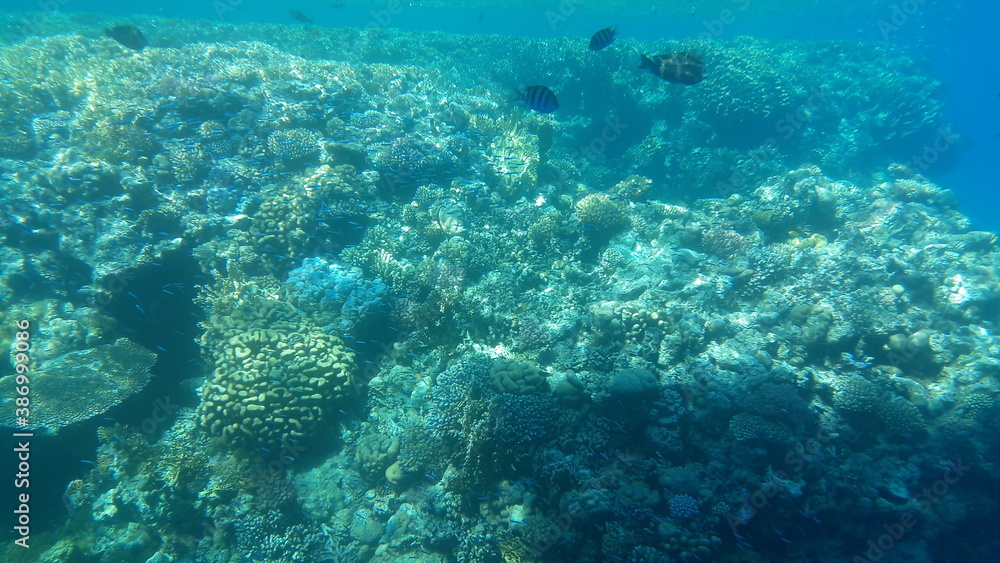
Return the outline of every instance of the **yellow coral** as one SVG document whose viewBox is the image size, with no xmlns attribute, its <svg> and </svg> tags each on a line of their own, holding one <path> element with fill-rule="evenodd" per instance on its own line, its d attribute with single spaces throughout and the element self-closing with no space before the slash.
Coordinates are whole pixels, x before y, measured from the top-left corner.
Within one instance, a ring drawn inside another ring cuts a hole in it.
<svg viewBox="0 0 1000 563">
<path fill-rule="evenodd" d="M 213 377 L 206 382 L 202 390 L 203 401 L 198 410 L 201 424 L 213 434 L 244 446 L 271 447 L 284 441 L 303 438 L 313 433 L 329 415 L 336 402 L 350 394 L 355 369 L 354 354 L 347 350 L 340 339 L 308 326 L 302 326 L 294 330 L 263 328 L 244 331 L 217 345 L 214 351 L 217 366 Z"/>
<path fill-rule="evenodd" d="M 626 228 L 629 224 L 629 218 L 627 214 L 627 207 L 607 194 L 599 193 L 586 196 L 578 202 L 575 207 L 576 215 L 583 225 L 593 234 L 603 235 L 609 237 Z"/>
</svg>

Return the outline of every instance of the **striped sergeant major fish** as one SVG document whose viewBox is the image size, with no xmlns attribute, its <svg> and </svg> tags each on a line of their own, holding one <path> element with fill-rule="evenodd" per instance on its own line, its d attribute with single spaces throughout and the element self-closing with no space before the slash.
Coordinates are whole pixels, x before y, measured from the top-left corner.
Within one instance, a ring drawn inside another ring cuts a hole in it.
<svg viewBox="0 0 1000 563">
<path fill-rule="evenodd" d="M 524 89 L 514 101 L 520 102 L 527 108 L 540 113 L 553 113 L 559 106 L 556 96 L 549 87 L 541 85 L 533 85 Z"/>
<path fill-rule="evenodd" d="M 589 49 L 596 51 L 604 49 L 613 43 L 617 34 L 616 27 L 612 26 L 598 31 L 593 35 L 590 41 Z"/>
</svg>

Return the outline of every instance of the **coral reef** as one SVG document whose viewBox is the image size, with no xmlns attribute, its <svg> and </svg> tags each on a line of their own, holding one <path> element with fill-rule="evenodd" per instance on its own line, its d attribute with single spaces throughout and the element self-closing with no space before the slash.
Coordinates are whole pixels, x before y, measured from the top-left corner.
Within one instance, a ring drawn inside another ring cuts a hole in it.
<svg viewBox="0 0 1000 563">
<path fill-rule="evenodd" d="M 318 158 L 321 148 L 319 144 L 320 137 L 318 133 L 304 128 L 295 128 L 273 132 L 266 139 L 267 154 L 271 157 L 286 162 L 302 161 Z"/>
<path fill-rule="evenodd" d="M 3 560 L 94 561 L 651 561 L 848 560 L 891 525 L 917 513 L 921 525 L 897 540 L 896 558 L 987 560 L 998 548 L 978 524 L 997 517 L 990 495 L 1000 480 L 1000 441 L 993 430 L 1000 377 L 1000 255 L 995 234 L 974 231 L 949 193 L 902 163 L 935 136 L 941 117 L 936 83 L 897 46 L 723 38 L 699 46 L 709 72 L 698 88 L 671 88 L 636 70 L 628 52 L 695 49 L 691 43 L 620 41 L 627 49 L 579 53 L 572 38 L 528 39 L 486 37 L 258 24 L 228 25 L 142 18 L 151 46 L 134 54 L 101 34 L 107 18 L 69 14 L 39 23 L 47 33 L 0 46 L 0 200 L 1 321 L 31 318 L 36 426 L 97 433 L 96 458 L 67 480 L 68 517 L 37 537 L 37 553 L 3 547 Z M 559 114 L 538 116 L 508 103 L 507 87 L 531 73 L 549 73 L 562 98 Z M 184 406 L 156 419 L 133 402 L 141 391 L 183 395 Z M 947 476 L 948 492 L 927 503 L 925 490 Z M 0 400 L 1 423 L 11 425 L 14 402 Z M 175 270 L 190 273 L 188 284 L 161 279 Z M 18 357 L 5 355 L 0 374 L 9 378 Z M 182 354 L 167 339 L 195 348 Z"/>
</svg>

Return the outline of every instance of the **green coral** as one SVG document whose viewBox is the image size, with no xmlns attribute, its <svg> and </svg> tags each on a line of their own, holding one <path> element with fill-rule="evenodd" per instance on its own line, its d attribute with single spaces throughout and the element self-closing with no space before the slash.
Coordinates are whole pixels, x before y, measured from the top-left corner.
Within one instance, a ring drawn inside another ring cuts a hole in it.
<svg viewBox="0 0 1000 563">
<path fill-rule="evenodd" d="M 329 250 L 341 243 L 332 238 L 328 227 L 322 221 L 323 217 L 332 215 L 357 216 L 364 212 L 364 203 L 359 196 L 371 194 L 371 187 L 364 185 L 353 166 L 341 165 L 335 167 L 321 166 L 297 176 L 291 183 L 267 187 L 262 193 L 264 200 L 250 216 L 249 235 L 248 239 L 256 254 L 252 261 L 241 265 L 244 274 L 263 273 L 283 273 L 295 267 L 317 247 L 325 247 Z M 215 254 L 226 252 L 220 249 Z"/>
<path fill-rule="evenodd" d="M 608 388 L 611 395 L 620 400 L 641 400 L 656 396 L 659 391 L 657 377 L 648 370 L 640 368 L 628 368 L 617 372 L 611 377 Z"/>
<path fill-rule="evenodd" d="M 198 410 L 201 425 L 213 434 L 244 447 L 272 447 L 284 441 L 314 436 L 329 419 L 338 403 L 352 394 L 356 367 L 354 354 L 346 348 L 340 339 L 299 321 L 289 307 L 262 297 L 268 288 L 238 289 L 236 282 L 219 283 L 216 295 L 209 297 L 214 309 L 210 322 L 217 323 L 202 339 L 211 345 L 216 368 L 202 389 L 202 402 Z M 224 290 L 236 288 L 231 294 Z"/>
<path fill-rule="evenodd" d="M 660 311 L 652 311 L 634 304 L 622 304 L 616 301 L 606 301 L 590 304 L 591 324 L 596 342 L 602 345 L 620 346 L 625 345 L 640 345 L 658 340 L 662 331 L 665 327 L 666 312 Z M 606 252 L 602 258 L 602 266 L 611 259 Z"/>
<path fill-rule="evenodd" d="M 430 427 L 417 425 L 408 429 L 407 439 L 403 440 L 400 445 L 400 452 L 396 463 L 405 474 L 423 475 L 431 468 L 443 463 L 451 453 L 452 445 L 440 439 Z"/>
<path fill-rule="evenodd" d="M 17 406 L 15 401 L 0 402 L 0 425 L 28 429 L 46 428 L 56 429 L 101 415 L 143 389 L 150 379 L 150 369 L 156 361 L 156 355 L 128 339 L 122 338 L 112 344 L 103 345 L 87 350 L 71 352 L 42 364 L 30 374 L 30 414 L 26 424 L 19 424 L 19 419 L 15 412 Z M 15 374 L 0 379 L 3 388 L 12 390 L 22 385 L 15 382 Z"/>
<path fill-rule="evenodd" d="M 538 136 L 513 122 L 499 124 L 502 130 L 508 131 L 493 140 L 486 152 L 490 167 L 497 180 L 497 192 L 507 199 L 513 199 L 522 194 L 524 189 L 534 186 L 538 180 L 538 164 L 540 160 Z"/>
<path fill-rule="evenodd" d="M 882 404 L 879 409 L 879 416 L 890 434 L 898 436 L 911 436 L 922 432 L 926 429 L 923 417 L 916 406 L 911 402 L 900 396 L 896 396 L 889 401 Z"/>
<path fill-rule="evenodd" d="M 512 359 L 501 358 L 497 360 L 491 369 L 492 386 L 495 391 L 503 393 L 528 394 L 547 393 L 550 389 L 546 378 L 547 374 L 536 365 L 526 362 L 522 362 Z"/>
<path fill-rule="evenodd" d="M 842 190 L 837 184 L 822 176 L 818 167 L 806 166 L 776 183 L 769 183 L 754 190 L 753 194 L 754 200 L 752 219 L 758 228 L 770 239 L 783 240 L 789 237 L 790 230 L 803 233 L 829 230 L 838 220 L 835 194 Z"/>
<path fill-rule="evenodd" d="M 714 87 L 698 92 L 699 106 L 702 110 L 703 119 L 709 122 L 722 124 L 725 132 L 734 136 L 745 135 L 756 126 L 769 133 L 773 128 L 762 127 L 774 121 L 784 112 L 804 101 L 808 96 L 797 81 L 809 75 L 795 60 L 805 54 L 791 50 L 777 52 L 770 43 L 746 37 L 742 37 L 723 43 L 713 43 L 705 54 L 706 58 L 711 61 L 709 79 Z"/>
<path fill-rule="evenodd" d="M 182 141 L 163 142 L 165 149 L 165 153 L 157 156 L 154 160 L 160 167 L 159 174 L 164 178 L 167 173 L 171 174 L 176 181 L 186 185 L 192 185 L 200 181 L 207 174 L 209 158 L 204 149 L 198 144 Z"/>
<path fill-rule="evenodd" d="M 364 474 L 373 479 L 379 480 L 384 476 L 386 471 L 395 461 L 400 449 L 400 439 L 396 436 L 389 436 L 382 434 L 368 434 L 360 439 L 356 447 L 355 458 Z"/>
<path fill-rule="evenodd" d="M 578 202 L 575 207 L 577 217 L 591 237 L 604 239 L 609 238 L 628 227 L 630 223 L 627 206 L 607 194 L 599 193 L 587 195 Z"/>
<path fill-rule="evenodd" d="M 551 248 L 555 240 L 566 233 L 566 222 L 562 213 L 556 210 L 550 210 L 529 225 L 527 232 L 529 237 L 538 249 Z"/>
<path fill-rule="evenodd" d="M 55 165 L 40 171 L 33 179 L 40 187 L 46 188 L 66 201 L 81 200 L 93 202 L 120 195 L 123 191 L 119 168 L 97 159 L 81 159 L 81 155 L 76 150 L 70 149 L 60 154 L 55 161 Z"/>
<path fill-rule="evenodd" d="M 859 376 L 854 376 L 835 383 L 834 406 L 847 414 L 865 414 L 875 412 L 882 397 L 882 391 L 879 387 Z"/>
<path fill-rule="evenodd" d="M 94 155 L 113 163 L 123 163 L 140 164 L 144 159 L 153 157 L 158 151 L 159 144 L 153 134 L 133 123 L 138 118 L 129 111 L 115 111 L 116 107 L 105 113 L 99 113 L 92 111 L 84 111 L 76 123 L 82 137 L 81 141 Z"/>
<path fill-rule="evenodd" d="M 963 402 L 961 406 L 961 411 L 964 418 L 982 423 L 987 423 L 995 419 L 997 404 L 996 400 L 991 396 L 985 393 L 976 392 L 969 395 Z"/>
<path fill-rule="evenodd" d="M 738 441 L 744 441 L 754 439 L 770 441 L 786 441 L 791 439 L 790 432 L 786 429 L 779 425 L 747 413 L 740 413 L 731 419 L 729 425 L 729 432 L 732 437 Z"/>
</svg>

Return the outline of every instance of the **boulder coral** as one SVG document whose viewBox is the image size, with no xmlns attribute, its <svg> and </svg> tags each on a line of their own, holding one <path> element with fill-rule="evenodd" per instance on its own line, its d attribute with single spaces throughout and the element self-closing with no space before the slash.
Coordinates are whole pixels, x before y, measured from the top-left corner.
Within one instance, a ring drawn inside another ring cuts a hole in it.
<svg viewBox="0 0 1000 563">
<path fill-rule="evenodd" d="M 248 330 L 233 336 L 216 349 L 216 370 L 202 390 L 202 402 L 199 408 L 201 424 L 214 435 L 247 447 L 271 447 L 289 440 L 300 440 L 314 435 L 322 423 L 328 420 L 335 404 L 351 394 L 355 367 L 354 354 L 347 350 L 340 339 L 307 326 L 287 331 L 268 328 Z"/>
</svg>

